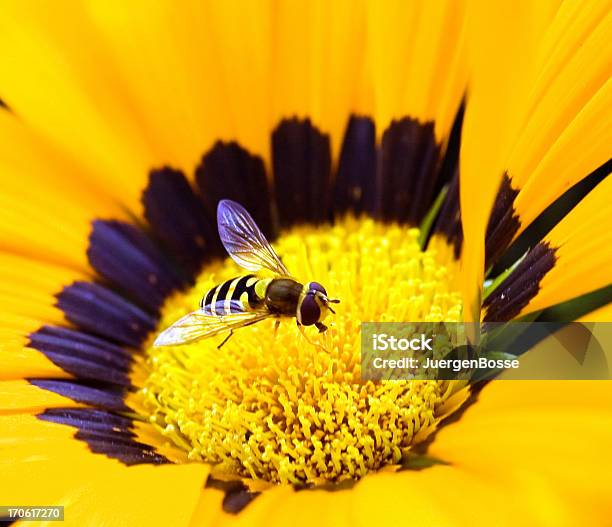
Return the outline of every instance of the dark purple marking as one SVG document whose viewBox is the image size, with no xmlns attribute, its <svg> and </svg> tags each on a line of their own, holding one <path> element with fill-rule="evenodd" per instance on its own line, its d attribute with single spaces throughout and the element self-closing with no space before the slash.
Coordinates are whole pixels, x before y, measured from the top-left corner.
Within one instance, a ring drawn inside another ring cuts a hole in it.
<svg viewBox="0 0 612 527">
<path fill-rule="evenodd" d="M 376 184 L 376 164 L 377 160 L 375 124 L 371 118 L 351 115 L 345 133 L 341 150 L 337 173 L 334 183 L 334 214 L 344 213 L 349 211 L 356 214 L 365 213 L 370 215 L 374 214 Z"/>
<path fill-rule="evenodd" d="M 132 299 L 151 312 L 156 314 L 168 295 L 174 290 L 186 286 L 186 281 L 181 279 L 176 269 L 171 266 L 167 259 L 140 228 L 125 222 L 96 220 L 93 224 L 87 255 L 92 266 L 98 273 L 125 293 Z"/>
<path fill-rule="evenodd" d="M 503 251 L 500 257 L 489 257 L 494 267 L 491 273 L 495 276 L 507 268 L 525 253 L 529 248 L 534 246 L 535 242 L 539 241 L 551 230 L 590 192 L 601 182 L 612 173 L 612 160 L 608 160 L 584 178 L 568 189 L 564 193 L 545 208 L 517 237 L 513 239 L 508 248 Z M 491 240 L 487 238 L 488 250 L 494 252 L 491 248 Z M 516 212 L 511 208 L 513 217 Z M 511 235 L 515 237 L 515 231 Z M 517 222 L 521 219 L 516 217 Z"/>
<path fill-rule="evenodd" d="M 144 214 L 154 233 L 172 252 L 172 257 L 183 265 L 192 280 L 206 259 L 218 253 L 218 238 L 215 225 L 206 215 L 204 205 L 192 189 L 183 172 L 168 167 L 150 171 L 148 184 L 141 197 L 144 208 Z"/>
<path fill-rule="evenodd" d="M 293 118 L 281 121 L 272 134 L 272 153 L 275 194 L 281 225 L 288 226 L 298 223 L 320 224 L 331 219 L 330 202 L 331 158 L 329 136 L 319 131 L 309 119 L 301 120 Z"/>
<path fill-rule="evenodd" d="M 442 234 L 452 246 L 455 258 L 459 260 L 463 239 L 463 234 L 460 210 L 459 177 L 458 167 L 449 185 L 447 193 L 445 197 L 434 225 L 433 232 Z"/>
<path fill-rule="evenodd" d="M 385 131 L 382 140 L 379 172 L 377 178 L 377 199 L 375 215 L 382 220 L 405 222 L 417 226 L 426 214 L 435 199 L 435 190 L 439 187 L 438 172 L 440 161 L 440 146 L 436 143 L 433 122 L 422 123 L 411 118 L 404 118 L 398 121 L 393 121 Z"/>
<path fill-rule="evenodd" d="M 77 428 L 75 438 L 85 441 L 93 453 L 99 453 L 118 460 L 127 465 L 147 463 L 152 464 L 160 464 L 169 462 L 165 457 L 155 452 L 153 447 L 137 441 L 133 428 L 133 421 L 129 418 L 99 409 L 83 408 L 61 408 L 57 409 L 48 409 L 38 415 L 40 419 Z"/>
<path fill-rule="evenodd" d="M 235 142 L 226 142 L 218 141 L 203 157 L 196 171 L 196 181 L 212 222 L 215 224 L 217 204 L 221 199 L 230 199 L 241 204 L 247 209 L 264 233 L 271 238 L 275 233 L 271 213 L 271 201 L 270 186 L 267 178 L 263 161 L 259 156 L 252 154 Z M 219 244 L 218 249 L 222 249 Z"/>
<path fill-rule="evenodd" d="M 125 386 L 130 386 L 130 382 L 127 371 L 113 368 L 107 365 L 102 365 L 97 362 L 50 351 L 44 353 L 52 362 L 60 367 L 65 371 L 72 374 L 78 378 L 102 381 Z"/>
<path fill-rule="evenodd" d="M 106 338 L 114 342 L 136 347 L 140 345 L 149 332 L 155 328 L 156 319 L 121 296 L 98 284 L 90 282 L 75 282 L 62 290 L 57 296 L 57 305 L 64 313 L 69 321 L 84 330 Z"/>
<path fill-rule="evenodd" d="M 443 186 L 452 181 L 459 168 L 459 156 L 461 144 L 462 128 L 465 110 L 465 98 L 461 103 L 459 108 L 455 116 L 444 155 L 438 175 L 438 183 L 439 187 L 436 188 L 436 196 Z"/>
<path fill-rule="evenodd" d="M 103 339 L 74 330 L 60 327 L 45 326 L 30 335 L 29 345 L 40 351 L 61 368 L 79 378 L 109 382 L 126 386 L 130 385 L 128 373 L 131 362 L 131 355 L 124 349 Z"/>
<path fill-rule="evenodd" d="M 438 184 L 442 186 L 436 188 L 436 194 L 441 191 L 443 185 L 448 185 L 448 189 L 430 235 L 436 233 L 442 234 L 453 247 L 455 258 L 459 259 L 463 240 L 463 233 L 461 220 L 460 201 L 459 154 L 461 143 L 462 126 L 465 110 L 465 100 L 463 100 L 455 117 L 438 177 Z"/>
<path fill-rule="evenodd" d="M 518 215 L 513 208 L 514 201 L 519 192 L 518 190 L 511 187 L 511 182 L 507 173 L 505 173 L 494 203 L 488 223 L 485 240 L 485 250 L 486 254 L 485 261 L 485 269 L 489 269 L 490 266 L 494 264 L 511 242 L 520 227 L 520 221 Z"/>
<path fill-rule="evenodd" d="M 92 452 L 105 455 L 111 458 L 116 459 L 129 466 L 140 464 L 162 464 L 169 463 L 168 459 L 157 453 L 151 448 L 143 448 L 147 445 L 140 446 L 137 444 L 130 446 L 123 444 L 118 444 L 107 441 L 98 441 L 84 437 L 77 431 L 75 438 L 85 440 Z"/>
<path fill-rule="evenodd" d="M 43 379 L 29 379 L 30 383 L 40 388 L 54 392 L 78 402 L 113 411 L 130 411 L 123 401 L 125 390 L 120 387 L 112 386 L 102 383 L 97 383 L 67 380 Z"/>
<path fill-rule="evenodd" d="M 260 492 L 252 492 L 246 489 L 239 489 L 227 491 L 224 497 L 222 505 L 224 511 L 229 513 L 236 514 L 240 512 L 260 494 Z"/>
<path fill-rule="evenodd" d="M 131 429 L 133 423 L 131 419 L 126 417 L 98 409 L 88 408 L 49 408 L 39 415 L 39 418 L 44 420 L 76 427 L 84 431 L 101 432 L 101 433 L 114 431 L 118 433 L 132 434 Z"/>
<path fill-rule="evenodd" d="M 540 242 L 536 245 L 518 265 L 514 270 L 491 294 L 483 303 L 485 311 L 484 321 L 491 322 L 505 322 L 517 316 L 520 312 L 539 291 L 539 285 L 543 277 L 554 267 L 556 260 L 555 250 L 545 243 Z"/>
</svg>

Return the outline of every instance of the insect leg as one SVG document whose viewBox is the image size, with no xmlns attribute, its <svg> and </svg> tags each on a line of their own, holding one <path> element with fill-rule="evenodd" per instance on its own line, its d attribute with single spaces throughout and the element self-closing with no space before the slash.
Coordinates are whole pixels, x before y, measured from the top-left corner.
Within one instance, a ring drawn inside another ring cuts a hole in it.
<svg viewBox="0 0 612 527">
<path fill-rule="evenodd" d="M 323 333 L 324 332 L 328 329 L 328 327 L 320 322 L 317 322 L 316 321 L 315 326 L 319 331 L 319 333 Z"/>
<path fill-rule="evenodd" d="M 306 334 L 304 328 L 301 324 L 298 324 L 298 327 L 302 335 L 308 343 L 312 345 L 321 349 L 327 353 L 329 353 L 329 351 L 323 346 L 317 343 L 312 341 Z"/>
<path fill-rule="evenodd" d="M 274 337 L 276 338 L 278 330 L 280 326 L 280 319 L 278 319 L 275 321 L 274 328 Z"/>
<path fill-rule="evenodd" d="M 230 339 L 234 332 L 233 328 L 226 337 L 216 348 L 220 350 L 225 343 Z"/>
</svg>

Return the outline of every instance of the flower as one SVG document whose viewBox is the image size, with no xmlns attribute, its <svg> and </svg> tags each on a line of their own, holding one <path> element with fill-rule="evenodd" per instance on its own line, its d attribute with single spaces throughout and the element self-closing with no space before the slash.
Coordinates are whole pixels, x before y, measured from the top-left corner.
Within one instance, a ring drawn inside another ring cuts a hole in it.
<svg viewBox="0 0 612 527">
<path fill-rule="evenodd" d="M 0 346 L 3 500 L 12 505 L 64 505 L 66 521 L 78 525 L 358 523 L 457 525 L 482 522 L 569 525 L 604 524 L 610 518 L 611 391 L 606 382 L 492 382 L 478 389 L 434 381 L 359 386 L 355 343 L 359 322 L 366 319 L 511 320 L 609 286 L 609 158 L 610 128 L 602 117 L 609 108 L 610 19 L 605 2 L 494 6 L 482 2 L 254 3 L 194 2 L 92 3 L 7 3 L 0 24 L 0 110 L 2 341 Z M 219 352 L 211 339 L 183 348 L 152 349 L 154 335 L 197 303 L 207 288 L 240 272 L 224 256 L 215 231 L 214 210 L 222 197 L 242 202 L 298 276 L 318 276 L 343 299 L 334 325 L 322 339 L 326 352 L 301 340 L 293 324 L 283 324 L 276 335 L 266 322 L 242 330 Z M 509 247 L 559 196 L 587 178 L 593 188 L 481 299 L 483 280 Z M 587 319 L 610 320 L 610 305 L 603 305 Z"/>
</svg>

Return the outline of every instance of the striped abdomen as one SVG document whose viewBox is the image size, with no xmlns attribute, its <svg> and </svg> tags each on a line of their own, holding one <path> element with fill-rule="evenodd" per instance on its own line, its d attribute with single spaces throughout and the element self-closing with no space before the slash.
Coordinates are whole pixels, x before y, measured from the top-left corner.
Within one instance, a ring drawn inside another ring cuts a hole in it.
<svg viewBox="0 0 612 527">
<path fill-rule="evenodd" d="M 204 310 L 206 314 L 218 316 L 247 311 L 257 307 L 262 303 L 263 299 L 258 296 L 255 290 L 255 285 L 259 280 L 253 275 L 246 275 L 231 279 L 216 286 L 209 290 L 200 303 L 200 308 Z"/>
</svg>

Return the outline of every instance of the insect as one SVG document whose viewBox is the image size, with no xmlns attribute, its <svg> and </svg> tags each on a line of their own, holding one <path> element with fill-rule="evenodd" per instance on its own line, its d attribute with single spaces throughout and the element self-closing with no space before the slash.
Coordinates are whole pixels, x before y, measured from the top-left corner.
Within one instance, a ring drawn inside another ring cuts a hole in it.
<svg viewBox="0 0 612 527">
<path fill-rule="evenodd" d="M 199 309 L 184 316 L 162 332 L 154 342 L 154 346 L 173 346 L 186 344 L 226 332 L 230 332 L 218 348 L 224 345 L 235 330 L 269 318 L 277 318 L 276 329 L 282 317 L 295 317 L 299 329 L 307 339 L 302 327 L 314 325 L 321 333 L 328 329 L 322 322 L 329 312 L 336 313 L 329 304 L 338 303 L 339 299 L 330 299 L 324 287 L 319 282 L 310 282 L 304 285 L 293 278 L 245 208 L 232 200 L 221 200 L 217 209 L 217 221 L 220 238 L 227 252 L 238 265 L 252 272 L 264 269 L 274 272 L 275 278 L 258 278 L 252 274 L 243 275 L 219 284 L 208 291 L 201 300 Z"/>
</svg>

